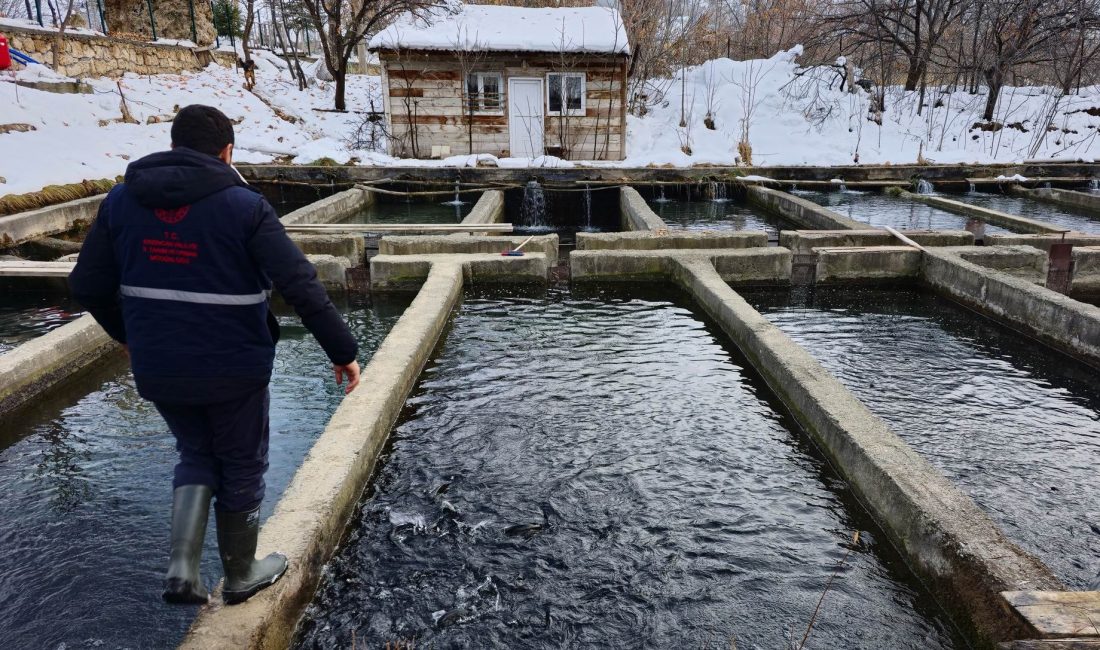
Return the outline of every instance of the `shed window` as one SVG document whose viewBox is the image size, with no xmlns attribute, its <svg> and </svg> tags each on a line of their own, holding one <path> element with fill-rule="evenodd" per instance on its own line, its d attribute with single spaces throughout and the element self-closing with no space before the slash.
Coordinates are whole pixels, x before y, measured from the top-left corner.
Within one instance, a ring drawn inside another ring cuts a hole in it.
<svg viewBox="0 0 1100 650">
<path fill-rule="evenodd" d="M 548 112 L 553 115 L 580 113 L 585 112 L 585 74 L 550 73 L 548 77 Z"/>
<path fill-rule="evenodd" d="M 467 75 L 466 82 L 467 111 L 496 113 L 502 110 L 502 75 L 498 73 L 472 73 Z"/>
</svg>

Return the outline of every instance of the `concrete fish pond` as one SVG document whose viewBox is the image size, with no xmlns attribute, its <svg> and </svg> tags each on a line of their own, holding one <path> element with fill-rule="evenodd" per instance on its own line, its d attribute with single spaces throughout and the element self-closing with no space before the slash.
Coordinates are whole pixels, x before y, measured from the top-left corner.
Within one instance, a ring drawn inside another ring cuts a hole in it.
<svg viewBox="0 0 1100 650">
<path fill-rule="evenodd" d="M 1100 378 L 1092 368 L 1034 344 L 1023 337 L 931 293 L 907 289 L 864 289 L 820 289 L 812 293 L 752 291 L 746 298 L 848 386 L 910 444 L 976 500 L 1013 539 L 1040 558 L 1070 587 L 1083 590 L 1100 569 L 1100 523 L 1100 483 L 1094 479 L 1100 450 Z"/>
<path fill-rule="evenodd" d="M 140 399 L 122 359 L 116 358 L 58 394 L 0 425 L 0 601 L 0 647 L 171 647 L 181 641 L 197 608 L 164 606 L 159 597 L 172 467 L 176 461 L 174 441 L 152 405 Z M 296 320 L 285 317 L 271 389 L 271 466 L 267 474 L 269 499 L 262 514 L 268 516 L 301 461 L 339 403 L 341 395 L 328 376 L 331 370 L 324 354 Z M 377 346 L 408 302 L 395 296 L 350 308 L 345 313 L 367 354 Z M 207 538 L 203 569 L 208 581 L 221 573 L 212 526 Z"/>
<path fill-rule="evenodd" d="M 643 288 L 637 291 L 476 292 L 465 297 L 441 346 L 424 372 L 391 439 L 377 478 L 302 625 L 297 648 L 350 647 L 353 638 L 370 647 L 401 638 L 424 647 L 599 647 L 672 645 L 686 638 L 717 647 L 776 647 L 802 638 L 830 576 L 840 574 L 812 631 L 812 647 L 964 648 L 834 472 L 777 406 L 763 381 L 680 291 Z"/>
<path fill-rule="evenodd" d="M 693 646 L 779 648 L 1070 648 L 1097 642 L 1100 508 L 1093 480 L 1100 455 L 1100 308 L 1073 298 L 1100 295 L 1100 236 L 1030 215 L 969 207 L 962 192 L 973 169 L 937 170 L 932 193 L 913 193 L 916 168 L 786 170 L 774 181 L 682 170 L 508 169 L 289 169 L 260 167 L 242 171 L 272 188 L 325 194 L 286 213 L 282 221 L 334 297 L 353 300 L 347 311 L 364 343 L 362 385 L 344 398 L 311 369 L 325 359 L 289 316 L 274 387 L 278 426 L 258 554 L 285 552 L 291 568 L 280 581 L 241 605 L 167 609 L 158 600 L 172 449 L 153 410 L 136 398 L 119 353 L 87 316 L 59 325 L 46 307 L 65 306 L 63 294 L 35 293 L 33 281 L 56 285 L 73 265 L 68 259 L 0 261 L 0 276 L 34 298 L 16 306 L 18 346 L 0 354 L 0 539 L 6 551 L 0 559 L 0 645 L 217 648 Z M 72 237 L 95 203 L 0 221 L 13 250 L 36 237 Z M 1050 206 L 1083 201 L 1075 177 L 1050 190 L 1033 185 L 1005 191 L 1022 201 Z M 1030 168 L 990 170 L 978 188 L 991 187 Z M 863 174 L 842 194 L 833 181 L 840 173 Z M 209 542 L 206 572 L 218 562 Z"/>
</svg>

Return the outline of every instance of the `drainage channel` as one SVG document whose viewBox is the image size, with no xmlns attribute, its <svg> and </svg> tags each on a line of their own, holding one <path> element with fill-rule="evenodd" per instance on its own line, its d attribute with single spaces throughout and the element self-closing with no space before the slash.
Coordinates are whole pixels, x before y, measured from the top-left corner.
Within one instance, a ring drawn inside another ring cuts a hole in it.
<svg viewBox="0 0 1100 650">
<path fill-rule="evenodd" d="M 0 424 L 0 560 L 0 647 L 172 647 L 181 640 L 199 608 L 165 606 L 160 599 L 161 580 L 166 561 L 172 470 L 177 458 L 173 439 L 153 406 L 139 398 L 124 363 L 119 358 Z M 298 467 L 342 399 L 326 357 L 295 317 L 281 317 L 282 331 L 271 388 L 271 422 L 270 463 L 263 517 L 268 517 Z M 398 295 L 353 306 L 344 313 L 361 343 L 362 358 L 368 358 L 409 302 Z M 221 575 L 212 523 L 205 544 L 203 575 L 211 587 Z"/>
<path fill-rule="evenodd" d="M 835 289 L 806 291 L 754 291 L 742 293 L 774 323 L 801 344 L 919 452 L 980 504 L 1011 538 L 1044 561 L 1071 589 L 1084 589 L 1100 568 L 1100 534 L 1095 526 L 1100 508 L 1100 487 L 1095 480 L 1095 460 L 1100 454 L 1100 384 L 1093 370 L 929 292 L 915 289 Z"/>
<path fill-rule="evenodd" d="M 679 645 L 686 639 L 706 647 L 785 647 L 798 643 L 814 620 L 807 647 L 965 648 L 835 473 L 798 431 L 759 376 L 682 292 L 650 287 L 469 292 L 391 436 L 381 466 L 297 634 L 296 647 L 407 646 L 538 647 Z"/>
</svg>

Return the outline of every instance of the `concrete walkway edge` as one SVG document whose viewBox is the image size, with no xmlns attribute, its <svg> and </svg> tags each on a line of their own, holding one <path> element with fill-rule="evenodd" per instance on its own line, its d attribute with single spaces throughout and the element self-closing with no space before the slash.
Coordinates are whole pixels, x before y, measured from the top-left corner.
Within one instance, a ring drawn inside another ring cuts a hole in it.
<svg viewBox="0 0 1100 650">
<path fill-rule="evenodd" d="M 436 263 L 417 296 L 364 368 L 361 385 L 341 404 L 299 468 L 272 515 L 261 528 L 258 556 L 277 550 L 288 556 L 290 569 L 277 584 L 238 606 L 224 606 L 218 601 L 202 609 L 180 647 L 188 650 L 238 648 L 284 648 L 289 645 L 299 618 L 318 586 L 324 565 L 330 560 L 372 473 L 378 455 L 460 297 L 463 284 L 461 265 L 452 263 Z"/>
</svg>

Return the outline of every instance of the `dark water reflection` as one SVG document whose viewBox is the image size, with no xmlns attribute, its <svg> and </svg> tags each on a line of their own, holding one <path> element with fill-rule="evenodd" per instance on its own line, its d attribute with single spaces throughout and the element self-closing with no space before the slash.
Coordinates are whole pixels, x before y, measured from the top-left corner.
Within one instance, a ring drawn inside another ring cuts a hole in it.
<svg viewBox="0 0 1100 650">
<path fill-rule="evenodd" d="M 0 424 L 0 604 L 0 648 L 162 648 L 177 645 L 198 608 L 164 605 L 160 600 L 161 578 L 167 556 L 168 520 L 171 504 L 171 472 L 176 458 L 173 439 L 153 407 L 139 398 L 123 362 L 119 360 L 85 381 L 67 388 L 64 395 Z M 272 390 L 270 463 L 263 517 L 268 516 L 301 461 L 341 400 L 324 353 L 295 318 L 283 318 L 283 339 L 279 344 Z M 365 360 L 396 321 L 408 300 L 395 299 L 350 309 L 347 314 L 361 342 Z M 209 585 L 221 576 L 212 523 L 209 527 L 202 571 Z"/>
<path fill-rule="evenodd" d="M 0 354 L 8 351 L 29 340 L 37 337 L 78 318 L 82 313 L 80 308 L 63 294 L 49 295 L 27 292 L 0 291 Z"/>
<path fill-rule="evenodd" d="M 365 210 L 345 220 L 345 223 L 396 224 L 458 224 L 469 214 L 480 195 L 462 194 L 460 204 L 436 202 L 418 202 L 397 200 L 393 201 L 382 200 L 370 206 Z"/>
<path fill-rule="evenodd" d="M 932 294 L 913 290 L 818 290 L 809 300 L 783 292 L 745 292 L 746 297 L 819 360 L 922 455 L 968 492 L 1017 543 L 1043 560 L 1070 588 L 1083 589 L 1100 568 L 1100 481 L 1096 480 L 1100 453 L 1100 380 L 1095 371 Z"/>
<path fill-rule="evenodd" d="M 766 231 L 775 237 L 780 230 L 796 229 L 793 225 L 736 201 L 722 201 L 667 199 L 662 200 L 658 198 L 648 202 L 652 210 L 673 230 Z"/>
<path fill-rule="evenodd" d="M 909 576 L 842 483 L 775 409 L 762 382 L 678 294 L 635 290 L 631 292 L 479 293 L 467 297 L 435 359 L 428 366 L 395 431 L 378 475 L 299 632 L 300 648 L 383 647 L 386 642 L 404 639 L 421 648 L 703 647 L 780 648 L 800 639 L 829 575 L 836 569 L 854 530 L 866 531 L 827 596 L 807 648 L 962 648 L 909 581 Z"/>
</svg>

